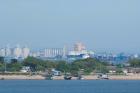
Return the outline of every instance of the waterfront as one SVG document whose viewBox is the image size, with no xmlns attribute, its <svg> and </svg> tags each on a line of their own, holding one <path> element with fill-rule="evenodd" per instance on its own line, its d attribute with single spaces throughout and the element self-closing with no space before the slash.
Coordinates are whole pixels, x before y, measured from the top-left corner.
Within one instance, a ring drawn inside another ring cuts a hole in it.
<svg viewBox="0 0 140 93">
<path fill-rule="evenodd" d="M 0 79 L 3 80 L 44 80 L 47 78 L 41 75 L 16 75 L 12 74 L 14 75 L 0 75 Z M 140 80 L 140 74 L 130 74 L 126 75 L 108 75 L 108 78 L 111 80 Z M 81 76 L 85 79 L 83 80 L 98 80 L 99 79 L 97 74 L 93 75 L 85 75 Z M 64 75 L 60 76 L 54 76 L 52 77 L 54 81 L 55 80 L 64 80 Z M 72 77 L 72 80 L 76 80 L 79 78 L 77 77 Z"/>
<path fill-rule="evenodd" d="M 4 80 L 6 81 L 0 81 L 0 93 L 140 93 L 139 84 L 140 86 L 140 81 L 132 81 L 122 80 L 124 81 L 116 80 L 118 81 L 110 80 L 102 80 L 84 81 L 74 81 L 76 80 L 68 81 L 56 81 L 38 80 L 40 81 L 33 80 L 29 81 L 21 80 L 17 80 L 13 81 L 9 80 Z"/>
</svg>

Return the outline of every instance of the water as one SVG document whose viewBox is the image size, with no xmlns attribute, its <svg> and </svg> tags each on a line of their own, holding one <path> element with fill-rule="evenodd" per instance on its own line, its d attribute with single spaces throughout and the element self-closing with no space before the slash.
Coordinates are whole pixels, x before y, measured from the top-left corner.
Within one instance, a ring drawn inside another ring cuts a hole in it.
<svg viewBox="0 0 140 93">
<path fill-rule="evenodd" d="M 104 80 L 86 81 L 77 81 L 79 80 L 71 81 L 44 81 L 46 80 L 39 81 L 33 80 L 29 81 L 21 80 L 3 80 L 5 81 L 0 81 L 0 93 L 140 93 L 140 81 L 118 81 Z"/>
</svg>

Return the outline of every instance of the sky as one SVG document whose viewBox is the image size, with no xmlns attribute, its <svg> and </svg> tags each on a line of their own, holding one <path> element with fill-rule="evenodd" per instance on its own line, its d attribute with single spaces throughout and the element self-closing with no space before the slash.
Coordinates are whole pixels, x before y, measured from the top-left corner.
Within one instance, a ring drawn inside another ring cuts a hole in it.
<svg viewBox="0 0 140 93">
<path fill-rule="evenodd" d="M 27 45 L 31 48 L 37 49 L 38 48 L 62 47 L 65 45 L 70 47 L 68 48 L 72 48 L 72 45 L 77 42 L 82 42 L 86 45 L 88 49 L 91 49 L 98 52 L 123 52 L 136 53 L 140 53 L 140 0 L 0 0 L 0 48 L 8 44 L 12 46 L 17 45 L 15 44 Z"/>
</svg>

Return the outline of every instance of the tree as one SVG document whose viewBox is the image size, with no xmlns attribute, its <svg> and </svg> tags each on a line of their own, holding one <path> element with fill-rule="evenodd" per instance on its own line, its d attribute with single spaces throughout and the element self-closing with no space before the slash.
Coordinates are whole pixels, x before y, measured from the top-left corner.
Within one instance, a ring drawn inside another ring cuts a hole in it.
<svg viewBox="0 0 140 93">
<path fill-rule="evenodd" d="M 127 62 L 129 62 L 131 67 L 140 67 L 140 59 L 135 59 L 137 58 L 133 59 L 132 59 Z"/>
<path fill-rule="evenodd" d="M 99 60 L 91 58 L 87 58 L 89 59 L 77 60 L 76 61 L 72 63 L 72 68 L 73 66 L 75 70 L 79 71 L 80 69 L 84 69 L 85 74 L 91 73 L 92 71 L 97 70 L 95 71 L 103 73 L 107 72 L 106 65 L 108 65 L 103 62 L 100 62 Z"/>
<path fill-rule="evenodd" d="M 4 63 L 4 57 L 0 57 L 0 63 Z"/>
<path fill-rule="evenodd" d="M 43 63 L 40 63 L 44 61 L 41 60 L 33 57 L 29 57 L 25 59 L 23 63 L 24 66 L 29 66 L 33 72 L 34 71 L 41 70 L 42 69 L 41 64 Z"/>
<path fill-rule="evenodd" d="M 23 65 L 25 66 L 29 66 L 30 67 L 32 71 L 45 71 L 47 69 L 56 68 L 56 64 L 57 65 L 55 62 L 51 61 L 46 61 L 32 57 L 28 57 L 28 58 L 24 60 Z"/>
<path fill-rule="evenodd" d="M 2 61 L 2 64 L 0 61 L 0 71 L 4 72 L 5 70 L 5 65 Z"/>
<path fill-rule="evenodd" d="M 57 62 L 57 64 L 56 69 L 63 72 L 70 72 L 70 64 L 66 63 L 68 62 L 62 61 L 61 61 Z"/>
<path fill-rule="evenodd" d="M 12 63 L 7 63 L 7 70 L 10 71 L 14 72 L 19 71 L 21 70 L 22 66 L 23 65 L 19 62 L 10 62 Z"/>
</svg>

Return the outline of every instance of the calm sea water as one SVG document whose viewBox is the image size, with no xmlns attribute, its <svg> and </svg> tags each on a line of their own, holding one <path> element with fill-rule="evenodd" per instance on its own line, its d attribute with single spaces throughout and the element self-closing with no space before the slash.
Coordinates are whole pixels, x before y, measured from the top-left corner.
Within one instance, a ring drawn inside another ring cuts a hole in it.
<svg viewBox="0 0 140 93">
<path fill-rule="evenodd" d="M 86 81 L 77 81 L 79 80 L 71 81 L 49 81 L 41 80 L 43 81 L 38 81 L 30 80 L 32 81 L 18 80 L 13 81 L 11 80 L 3 80 L 5 81 L 0 81 L 0 93 L 140 93 L 140 81 L 118 81 L 104 80 Z"/>
</svg>

